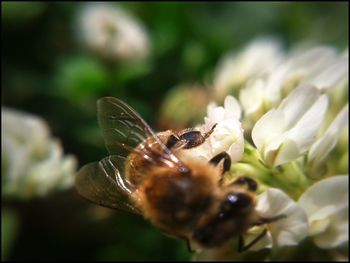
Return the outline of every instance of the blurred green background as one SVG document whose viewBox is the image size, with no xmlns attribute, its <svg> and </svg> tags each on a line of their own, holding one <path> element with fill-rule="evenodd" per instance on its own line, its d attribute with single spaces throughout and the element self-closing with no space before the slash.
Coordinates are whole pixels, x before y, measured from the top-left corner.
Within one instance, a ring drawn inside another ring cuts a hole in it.
<svg viewBox="0 0 350 263">
<path fill-rule="evenodd" d="M 81 9 L 86 3 L 2 2 L 2 48 L 2 105 L 22 110 L 42 117 L 47 121 L 54 136 L 61 140 L 65 153 L 72 153 L 79 161 L 79 167 L 86 163 L 98 160 L 107 155 L 96 121 L 96 100 L 103 96 L 115 96 L 129 103 L 156 129 L 160 106 L 166 95 L 177 85 L 183 83 L 204 83 L 212 78 L 217 63 L 226 52 L 244 47 L 246 43 L 260 36 L 273 36 L 281 40 L 286 49 L 302 41 L 308 41 L 317 45 L 328 44 L 343 50 L 348 46 L 348 2 L 284 3 L 280 2 L 200 3 L 155 2 L 151 3 L 125 2 L 116 4 L 141 22 L 149 37 L 151 49 L 148 58 L 138 61 L 113 61 L 99 57 L 81 44 L 77 23 Z M 45 198 L 23 201 L 2 200 L 2 206 L 6 213 L 2 212 L 2 252 L 2 258 L 13 260 L 45 259 L 54 260 L 76 259 L 83 260 L 187 260 L 191 257 L 184 242 L 166 237 L 142 218 L 125 213 L 97 207 L 80 198 L 75 191 L 70 190 L 52 194 Z"/>
</svg>

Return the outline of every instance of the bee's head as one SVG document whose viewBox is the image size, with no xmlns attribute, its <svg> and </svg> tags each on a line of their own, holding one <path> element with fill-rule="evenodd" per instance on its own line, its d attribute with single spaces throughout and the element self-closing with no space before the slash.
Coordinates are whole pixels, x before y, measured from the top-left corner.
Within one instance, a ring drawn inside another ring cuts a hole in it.
<svg viewBox="0 0 350 263">
<path fill-rule="evenodd" d="M 250 194 L 243 192 L 228 192 L 219 199 L 216 211 L 199 227 L 194 231 L 193 236 L 194 239 L 203 246 L 210 247 L 219 245 L 227 241 L 233 237 L 245 232 L 247 228 L 249 228 L 250 224 L 255 213 L 254 212 L 255 203 L 253 198 Z"/>
</svg>

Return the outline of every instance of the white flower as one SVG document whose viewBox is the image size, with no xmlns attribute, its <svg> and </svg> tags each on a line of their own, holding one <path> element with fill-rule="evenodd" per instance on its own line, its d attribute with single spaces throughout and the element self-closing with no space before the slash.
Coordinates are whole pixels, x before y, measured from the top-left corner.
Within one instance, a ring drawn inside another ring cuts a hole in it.
<svg viewBox="0 0 350 263">
<path fill-rule="evenodd" d="M 203 135 L 210 130 L 216 124 L 217 124 L 213 132 L 205 142 L 199 146 L 185 152 L 188 155 L 196 158 L 200 157 L 209 160 L 218 154 L 225 151 L 230 155 L 232 162 L 236 162 L 241 159 L 244 149 L 243 129 L 239 120 L 241 114 L 241 110 L 239 105 L 235 98 L 231 96 L 227 96 L 224 103 L 224 107 L 217 106 L 213 103 L 209 104 L 207 110 L 207 117 L 203 118 L 205 122 L 199 129 Z"/>
<path fill-rule="evenodd" d="M 327 90 L 327 91 L 337 86 L 337 84 L 341 83 L 348 78 L 348 58 L 339 56 L 339 58 L 335 60 L 321 70 L 316 74 L 305 81 L 306 84 L 309 84 L 314 86 L 320 89 L 321 90 Z"/>
<path fill-rule="evenodd" d="M 249 78 L 259 76 L 271 71 L 282 60 L 282 54 L 280 44 L 276 40 L 265 38 L 261 38 L 250 43 L 243 51 L 238 54 L 229 54 L 224 57 L 217 68 L 214 79 L 214 93 L 219 98 L 225 97 L 229 92 L 231 88 L 236 88 L 245 83 Z"/>
<path fill-rule="evenodd" d="M 348 175 L 343 176 L 335 176 L 319 181 L 306 190 L 300 198 L 298 202 L 303 208 L 307 214 L 310 227 L 309 230 L 309 235 L 313 237 L 314 242 L 321 248 L 331 248 L 342 244 L 349 241 L 348 240 L 349 231 L 348 233 L 348 198 L 349 194 L 348 189 L 349 184 Z"/>
<path fill-rule="evenodd" d="M 348 124 L 348 103 L 341 111 L 328 128 L 325 132 L 317 141 L 313 143 L 308 154 L 308 162 L 314 161 L 315 166 L 316 165 L 324 161 L 325 158 L 329 153 L 335 146 L 340 135 L 343 127 Z"/>
<path fill-rule="evenodd" d="M 72 186 L 74 180 L 73 175 L 77 165 L 75 158 L 72 156 L 63 157 L 62 148 L 58 141 L 50 138 L 49 129 L 45 122 L 41 119 L 35 116 L 6 108 L 2 108 L 2 160 L 4 167 L 2 178 L 3 182 L 2 190 L 2 194 L 6 196 L 14 196 L 26 198 L 45 195 L 50 191 L 54 189 L 65 188 Z"/>
<path fill-rule="evenodd" d="M 239 98 L 241 104 L 244 111 L 245 116 L 248 116 L 257 113 L 262 110 L 265 99 L 265 90 L 266 84 L 264 79 L 260 78 L 247 82 L 247 83 L 246 87 L 240 91 Z"/>
<path fill-rule="evenodd" d="M 270 217 L 284 214 L 286 217 L 270 223 L 268 225 L 268 231 L 264 238 L 252 246 L 250 250 L 256 251 L 264 248 L 268 248 L 274 246 L 280 247 L 283 246 L 289 246 L 296 245 L 307 236 L 308 226 L 307 216 L 302 208 L 282 191 L 274 188 L 269 188 L 258 197 L 256 209 L 262 216 Z M 265 226 L 257 226 L 249 230 L 247 236 L 255 237 L 262 232 Z"/>
<path fill-rule="evenodd" d="M 81 31 L 81 38 L 87 47 L 109 59 L 116 59 L 127 60 L 143 58 L 148 55 L 150 47 L 148 37 L 140 23 L 130 16 L 123 10 L 115 6 L 102 3 L 89 3 L 84 6 L 81 11 L 79 21 L 79 31 Z"/>
<path fill-rule="evenodd" d="M 328 103 L 328 96 L 322 95 L 318 89 L 309 86 L 305 86 L 294 90 L 288 97 L 281 102 L 277 109 L 273 109 L 268 112 L 259 119 L 253 128 L 252 133 L 252 138 L 257 148 L 266 162 L 271 165 L 275 166 L 292 161 L 299 157 L 307 151 L 314 141 L 316 134 L 321 126 Z"/>
<path fill-rule="evenodd" d="M 306 84 L 314 84 L 310 80 L 312 79 L 338 60 L 339 58 L 336 52 L 336 50 L 330 47 L 318 47 L 302 52 L 300 51 L 295 54 L 290 54 L 290 57 L 275 70 L 269 77 L 267 91 L 267 100 L 272 93 L 282 91 L 287 92 L 298 86 Z"/>
<path fill-rule="evenodd" d="M 329 47 L 318 47 L 302 52 L 300 51 L 295 54 L 292 53 L 288 58 L 277 66 L 267 74 L 247 81 L 247 85 L 240 91 L 239 98 L 244 110 L 245 115 L 252 115 L 258 113 L 264 113 L 265 109 L 275 106 L 280 102 L 283 94 L 287 94 L 296 87 L 305 86 L 314 86 L 321 90 L 330 90 L 346 79 L 348 74 L 348 61 L 344 56 L 338 55 L 334 49 Z"/>
</svg>

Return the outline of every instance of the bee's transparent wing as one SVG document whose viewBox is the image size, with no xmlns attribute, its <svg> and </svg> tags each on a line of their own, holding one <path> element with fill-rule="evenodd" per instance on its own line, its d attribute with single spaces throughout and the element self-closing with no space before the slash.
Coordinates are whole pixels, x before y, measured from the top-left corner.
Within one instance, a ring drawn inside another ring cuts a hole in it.
<svg viewBox="0 0 350 263">
<path fill-rule="evenodd" d="M 152 136 L 156 142 L 164 151 L 164 157 L 168 159 L 175 164 L 181 164 L 178 159 L 164 144 L 137 112 L 124 102 L 114 97 L 105 97 L 98 100 L 97 103 L 98 121 L 101 128 L 107 149 L 111 155 L 118 155 L 126 157 L 128 154 L 148 137 Z"/>
<path fill-rule="evenodd" d="M 79 194 L 90 201 L 102 206 L 134 213 L 141 214 L 140 208 L 135 207 L 132 198 L 132 193 L 134 190 L 133 186 L 124 178 L 124 166 L 125 158 L 120 156 L 113 155 L 105 158 L 98 162 L 87 164 L 81 168 L 76 176 L 75 183 L 76 188 Z"/>
<path fill-rule="evenodd" d="M 102 131 L 106 146 L 111 155 L 115 154 L 127 157 L 131 149 L 135 148 L 149 136 L 152 134 L 152 130 L 147 124 L 135 111 L 122 101 L 113 97 L 104 97 L 97 101 L 98 122 Z"/>
</svg>

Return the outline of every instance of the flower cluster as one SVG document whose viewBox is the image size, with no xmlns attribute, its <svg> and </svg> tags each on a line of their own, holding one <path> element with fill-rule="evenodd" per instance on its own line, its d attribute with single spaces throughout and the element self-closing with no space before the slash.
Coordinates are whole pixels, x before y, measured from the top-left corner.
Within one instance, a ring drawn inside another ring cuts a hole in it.
<svg viewBox="0 0 350 263">
<path fill-rule="evenodd" d="M 249 45 L 241 54 L 227 56 L 218 67 L 212 90 L 214 96 L 220 100 L 226 96 L 223 107 L 218 107 L 211 103 L 207 108 L 207 116 L 203 125 L 198 128 L 203 131 L 208 131 L 213 124 L 218 123 L 209 141 L 193 150 L 191 154 L 207 159 L 222 151 L 228 152 L 234 162 L 225 177 L 226 183 L 232 182 L 236 176 L 248 176 L 259 182 L 258 199 L 256 209 L 262 215 L 267 217 L 284 213 L 286 217 L 267 225 L 267 235 L 249 249 L 253 251 L 269 248 L 298 245 L 305 238 L 310 237 L 318 247 L 325 249 L 348 245 L 348 102 L 344 94 L 348 93 L 348 53 L 339 54 L 332 47 L 319 47 L 307 50 L 296 50 L 288 54 L 282 54 L 280 45 L 272 40 L 259 40 Z M 257 236 L 265 226 L 254 226 L 247 232 L 246 238 Z"/>
<path fill-rule="evenodd" d="M 63 156 L 62 148 L 59 141 L 50 137 L 49 128 L 43 120 L 35 116 L 8 108 L 2 108 L 2 196 L 12 198 L 29 198 L 43 196 L 55 190 L 61 189 L 65 189 L 72 186 L 74 179 L 73 175 L 77 166 L 77 160 L 72 156 Z"/>
</svg>

